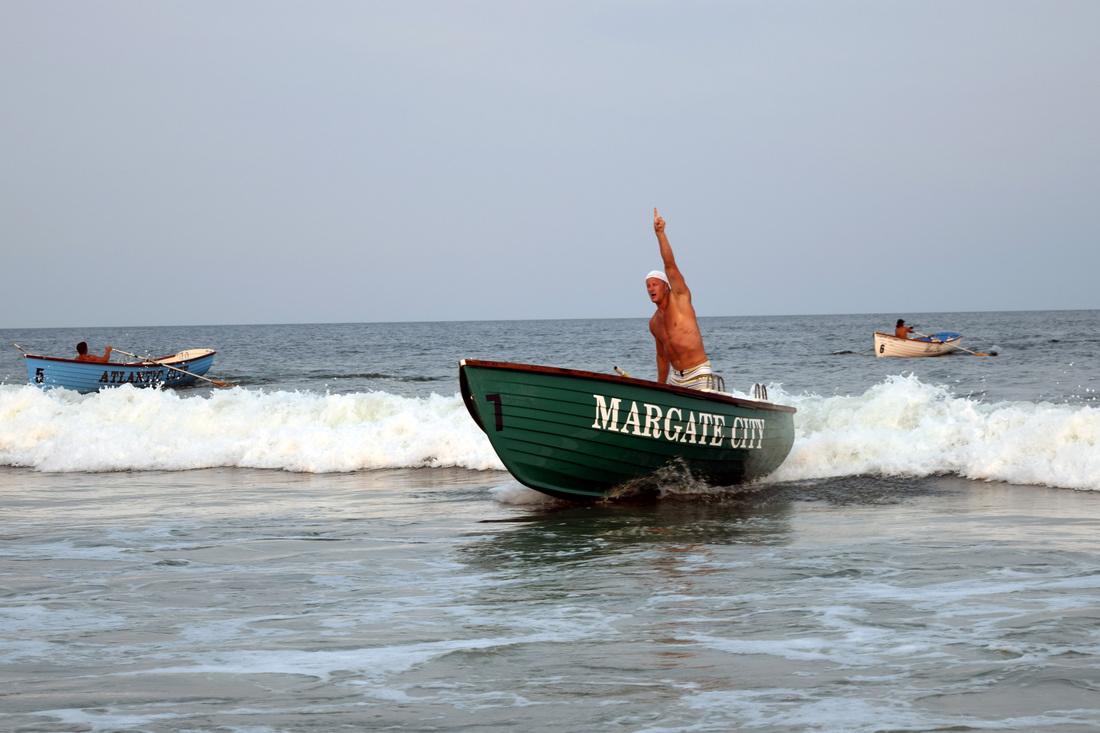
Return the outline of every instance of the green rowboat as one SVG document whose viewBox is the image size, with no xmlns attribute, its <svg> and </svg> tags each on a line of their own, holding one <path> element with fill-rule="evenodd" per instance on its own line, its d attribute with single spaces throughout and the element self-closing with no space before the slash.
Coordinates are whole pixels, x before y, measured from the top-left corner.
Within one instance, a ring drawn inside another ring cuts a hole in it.
<svg viewBox="0 0 1100 733">
<path fill-rule="evenodd" d="M 487 435 L 500 459 L 517 480 L 528 487 L 559 498 L 588 499 L 608 496 L 615 488 L 670 465 L 681 463 L 695 476 L 716 487 L 735 484 L 773 472 L 787 456 L 794 441 L 793 408 L 762 401 L 737 398 L 724 393 L 693 390 L 635 378 L 543 366 L 465 359 L 460 364 L 460 388 L 469 413 Z"/>
</svg>

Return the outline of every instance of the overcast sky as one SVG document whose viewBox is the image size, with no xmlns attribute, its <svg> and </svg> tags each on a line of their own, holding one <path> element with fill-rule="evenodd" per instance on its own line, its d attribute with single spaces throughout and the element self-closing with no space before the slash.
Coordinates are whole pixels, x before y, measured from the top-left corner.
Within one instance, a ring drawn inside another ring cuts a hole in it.
<svg viewBox="0 0 1100 733">
<path fill-rule="evenodd" d="M 1100 261 L 1100 1 L 667 2 L 578 0 L 471 2 L 53 2 L 0 0 L 0 327 L 209 324 L 648 316 L 643 274 L 661 265 L 650 219 L 658 206 L 700 315 L 736 315 L 1098 308 Z"/>
</svg>

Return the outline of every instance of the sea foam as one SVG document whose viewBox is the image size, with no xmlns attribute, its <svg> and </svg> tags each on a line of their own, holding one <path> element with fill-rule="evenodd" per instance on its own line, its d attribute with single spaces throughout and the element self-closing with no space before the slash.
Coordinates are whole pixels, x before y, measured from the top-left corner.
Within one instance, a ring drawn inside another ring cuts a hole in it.
<svg viewBox="0 0 1100 733">
<path fill-rule="evenodd" d="M 990 402 L 952 395 L 947 387 L 922 383 L 915 375 L 889 377 L 859 395 L 823 397 L 810 395 L 787 395 L 774 386 L 770 389 L 772 400 L 797 407 L 795 443 L 788 459 L 771 478 L 780 481 L 857 475 L 920 476 L 951 474 L 973 479 L 1100 491 L 1100 410 L 1094 407 L 1024 402 Z"/>
<path fill-rule="evenodd" d="M 41 391 L 33 386 L 0 386 L 0 464 L 49 471 L 179 470 L 215 467 L 267 468 L 316 473 L 407 467 L 463 467 L 473 469 L 504 469 L 485 436 L 472 421 L 460 397 L 429 396 L 412 398 L 381 392 L 337 394 L 250 391 L 238 388 L 211 393 L 208 397 L 182 397 L 171 391 L 141 390 L 126 386 L 83 396 L 64 390 Z"/>
<path fill-rule="evenodd" d="M 128 386 L 83 396 L 64 390 L 42 391 L 32 386 L 0 385 L 0 465 L 28 467 L 43 471 L 179 470 L 214 467 L 266 468 L 318 473 L 405 467 L 459 467 L 480 470 L 504 468 L 483 433 L 470 418 L 459 395 L 406 397 L 380 392 L 337 394 L 233 389 L 183 397 L 172 391 L 139 390 Z M 787 395 L 778 384 L 768 387 L 773 401 L 795 406 L 796 440 L 790 455 L 771 480 L 784 481 L 858 475 L 911 476 L 954 474 L 967 478 L 1100 491 L 1100 408 L 1025 402 L 989 402 L 952 394 L 948 388 L 922 382 L 913 375 L 889 377 L 860 394 L 844 396 Z"/>
</svg>

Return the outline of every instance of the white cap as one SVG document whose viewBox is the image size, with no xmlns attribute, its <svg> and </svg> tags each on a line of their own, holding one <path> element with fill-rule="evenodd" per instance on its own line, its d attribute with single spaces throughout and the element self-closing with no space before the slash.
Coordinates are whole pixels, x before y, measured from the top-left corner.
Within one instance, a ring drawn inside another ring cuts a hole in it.
<svg viewBox="0 0 1100 733">
<path fill-rule="evenodd" d="M 645 278 L 647 280 L 651 278 L 656 278 L 662 280 L 667 285 L 671 288 L 669 281 L 665 273 L 662 271 L 653 270 L 648 273 Z"/>
</svg>

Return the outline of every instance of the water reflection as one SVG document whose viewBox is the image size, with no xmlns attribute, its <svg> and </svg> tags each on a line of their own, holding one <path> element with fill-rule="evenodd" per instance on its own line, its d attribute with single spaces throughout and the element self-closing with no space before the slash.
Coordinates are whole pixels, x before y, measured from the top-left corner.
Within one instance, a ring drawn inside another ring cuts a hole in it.
<svg viewBox="0 0 1100 733">
<path fill-rule="evenodd" d="M 603 561 L 618 555 L 643 552 L 682 553 L 725 545 L 781 545 L 791 542 L 792 519 L 801 503 L 820 502 L 836 506 L 856 505 L 867 506 L 898 504 L 922 496 L 959 490 L 957 486 L 935 481 L 859 476 L 770 484 L 761 483 L 735 487 L 693 487 L 682 492 L 665 492 L 658 499 L 649 494 L 588 504 L 549 503 L 505 519 L 483 521 L 478 529 L 492 534 L 462 547 L 462 555 L 473 563 L 497 570 L 519 570 L 531 566 L 568 566 Z"/>
<path fill-rule="evenodd" d="M 747 543 L 756 544 L 778 544 L 788 541 L 791 503 L 738 498 L 730 499 L 676 497 L 650 502 L 612 502 L 574 506 L 551 505 L 508 520 L 482 523 L 483 528 L 492 527 L 492 537 L 470 543 L 463 548 L 463 555 L 473 563 L 498 570 L 509 569 L 519 570 L 530 565 L 582 565 L 623 554 L 651 551 L 682 552 L 686 548 Z"/>
</svg>

